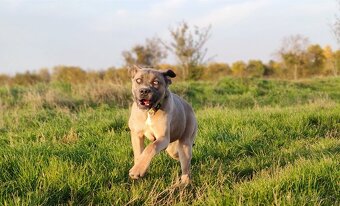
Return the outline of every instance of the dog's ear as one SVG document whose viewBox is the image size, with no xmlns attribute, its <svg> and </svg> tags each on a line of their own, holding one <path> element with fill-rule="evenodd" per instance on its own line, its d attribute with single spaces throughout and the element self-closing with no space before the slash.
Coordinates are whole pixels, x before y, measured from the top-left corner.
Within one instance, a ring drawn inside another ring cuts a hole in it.
<svg viewBox="0 0 340 206">
<path fill-rule="evenodd" d="M 139 66 L 135 65 L 131 65 L 130 67 L 129 65 L 128 71 L 129 73 L 131 78 L 134 78 L 135 74 L 139 71 L 137 70 L 143 69 Z"/>
<path fill-rule="evenodd" d="M 163 72 L 164 75 L 172 78 L 176 77 L 176 75 L 174 71 L 170 69 L 166 70 L 168 71 Z"/>
<path fill-rule="evenodd" d="M 169 85 L 172 83 L 171 78 L 177 77 L 176 76 L 176 75 L 174 71 L 170 69 L 167 70 L 162 72 L 162 74 L 163 74 L 166 81 Z"/>
</svg>

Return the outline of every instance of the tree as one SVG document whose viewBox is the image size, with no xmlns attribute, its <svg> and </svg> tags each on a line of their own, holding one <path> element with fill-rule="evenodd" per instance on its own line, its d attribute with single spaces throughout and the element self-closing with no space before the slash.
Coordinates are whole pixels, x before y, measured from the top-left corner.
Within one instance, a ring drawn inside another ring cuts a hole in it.
<svg viewBox="0 0 340 206">
<path fill-rule="evenodd" d="M 270 60 L 265 66 L 263 75 L 266 76 L 272 76 L 281 77 L 282 75 L 282 67 L 280 62 L 277 62 L 273 60 Z"/>
<path fill-rule="evenodd" d="M 240 77 L 245 77 L 246 75 L 246 67 L 247 67 L 246 63 L 245 63 L 242 61 L 237 61 L 233 63 L 231 68 L 233 75 Z"/>
<path fill-rule="evenodd" d="M 328 74 L 332 73 L 332 72 L 337 69 L 336 68 L 334 54 L 331 47 L 328 45 L 323 48 L 323 54 L 325 57 L 325 64 L 324 68 L 323 73 L 327 75 Z"/>
<path fill-rule="evenodd" d="M 337 14 L 335 16 L 335 20 L 333 24 L 331 25 L 331 29 L 334 36 L 337 42 L 338 46 L 340 45 L 340 18 Z M 337 76 L 338 74 L 338 64 L 337 58 L 336 58 L 333 56 L 334 61 L 333 68 L 332 72 L 334 76 Z M 337 0 L 338 7 L 338 11 L 340 11 L 340 0 Z M 334 56 L 336 53 L 337 52 L 334 52 Z M 327 57 L 326 58 L 327 60 Z"/>
<path fill-rule="evenodd" d="M 325 62 L 326 58 L 325 58 L 323 49 L 317 44 L 313 45 L 310 45 L 307 49 L 308 66 L 308 70 L 306 72 L 307 76 L 308 75 L 322 74 L 321 73 L 325 64 Z"/>
<path fill-rule="evenodd" d="M 340 50 L 336 50 L 334 53 L 334 62 L 335 62 L 333 71 L 333 75 L 336 76 L 339 74 L 340 70 Z"/>
<path fill-rule="evenodd" d="M 262 77 L 264 73 L 265 69 L 265 65 L 261 62 L 263 61 L 257 60 L 249 60 L 248 65 L 246 67 L 246 75 L 252 77 Z"/>
<path fill-rule="evenodd" d="M 124 58 L 125 62 L 127 66 L 135 64 L 144 66 L 149 67 L 154 67 L 161 63 L 161 61 L 167 57 L 167 54 L 165 50 L 161 47 L 160 40 L 157 38 L 153 38 L 151 39 L 147 39 L 145 45 L 137 45 L 133 47 L 130 51 L 123 51 L 122 54 Z"/>
<path fill-rule="evenodd" d="M 334 36 L 339 46 L 340 44 L 340 17 L 337 15 L 335 15 L 335 20 L 333 24 L 331 25 L 331 29 Z M 337 0 L 338 8 L 339 11 L 340 9 L 340 0 Z"/>
<path fill-rule="evenodd" d="M 175 55 L 177 59 L 179 68 L 182 70 L 182 77 L 187 80 L 189 76 L 189 72 L 194 73 L 196 68 L 200 74 L 200 69 L 199 65 L 202 65 L 206 60 L 207 48 L 204 47 L 206 43 L 210 37 L 211 26 L 206 27 L 204 28 L 200 28 L 195 25 L 192 30 L 186 22 L 182 22 L 175 28 L 170 30 L 172 41 L 169 43 L 162 42 L 166 49 Z M 198 76 L 196 75 L 190 75 L 193 76 Z"/>
<path fill-rule="evenodd" d="M 306 64 L 307 60 L 306 49 L 309 43 L 308 38 L 304 37 L 300 35 L 293 35 L 283 39 L 282 44 L 282 46 L 279 51 L 279 55 L 281 58 L 284 64 L 287 68 L 292 74 L 294 79 L 296 80 L 303 71 L 302 70 L 306 67 L 307 63 Z"/>
<path fill-rule="evenodd" d="M 325 64 L 323 73 L 327 75 L 327 74 L 331 74 L 335 76 L 339 75 L 338 74 L 339 66 L 339 50 L 333 52 L 331 47 L 328 45 L 323 48 L 323 54 L 325 58 Z"/>
</svg>

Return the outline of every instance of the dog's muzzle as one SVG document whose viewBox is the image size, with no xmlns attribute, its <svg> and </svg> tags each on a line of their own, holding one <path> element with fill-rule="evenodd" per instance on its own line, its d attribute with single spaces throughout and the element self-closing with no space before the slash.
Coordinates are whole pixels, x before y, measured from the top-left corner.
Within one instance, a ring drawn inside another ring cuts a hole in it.
<svg viewBox="0 0 340 206">
<path fill-rule="evenodd" d="M 153 94 L 151 90 L 152 89 L 146 88 L 142 88 L 137 91 L 135 95 L 135 100 L 137 104 L 137 106 L 141 109 L 146 109 L 144 110 L 150 109 L 153 105 L 154 101 L 153 98 Z"/>
</svg>

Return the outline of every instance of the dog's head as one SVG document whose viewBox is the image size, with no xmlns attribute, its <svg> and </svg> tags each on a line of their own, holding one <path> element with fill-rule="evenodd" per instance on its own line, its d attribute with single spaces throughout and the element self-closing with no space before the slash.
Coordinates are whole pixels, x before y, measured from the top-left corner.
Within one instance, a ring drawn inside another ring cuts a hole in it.
<svg viewBox="0 0 340 206">
<path fill-rule="evenodd" d="M 129 71 L 131 76 L 132 82 L 132 92 L 134 100 L 139 108 L 147 110 L 157 105 L 165 96 L 168 91 L 168 87 L 171 83 L 171 79 L 177 75 L 171 70 L 161 71 L 153 69 L 147 68 L 142 68 L 138 66 L 134 65 L 134 66 L 130 67 Z"/>
</svg>

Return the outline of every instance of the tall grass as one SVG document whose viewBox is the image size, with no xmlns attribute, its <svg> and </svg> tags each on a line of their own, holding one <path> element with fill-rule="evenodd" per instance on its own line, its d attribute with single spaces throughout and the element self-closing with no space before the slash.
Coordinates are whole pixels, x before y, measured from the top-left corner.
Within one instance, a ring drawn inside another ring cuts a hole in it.
<svg viewBox="0 0 340 206">
<path fill-rule="evenodd" d="M 204 81 L 190 82 L 179 82 L 171 86 L 171 90 L 188 100 L 195 108 L 199 108 L 209 106 L 221 106 L 240 109 L 267 106 L 287 106 L 299 104 L 306 104 L 319 101 L 326 101 L 338 103 L 340 98 L 340 78 L 324 78 L 309 80 L 292 81 L 276 80 L 254 79 L 245 79 L 225 78 L 215 82 Z M 107 81 L 101 82 L 93 82 L 86 84 L 74 84 L 59 82 L 54 82 L 50 84 L 39 84 L 28 87 L 19 86 L 5 87 L 0 87 L 0 105 L 4 108 L 29 106 L 38 107 L 66 107 L 75 109 L 79 107 L 89 106 L 93 107 L 105 104 L 113 107 L 126 108 L 131 104 L 131 93 L 130 84 L 125 85 L 112 83 Z"/>
</svg>

